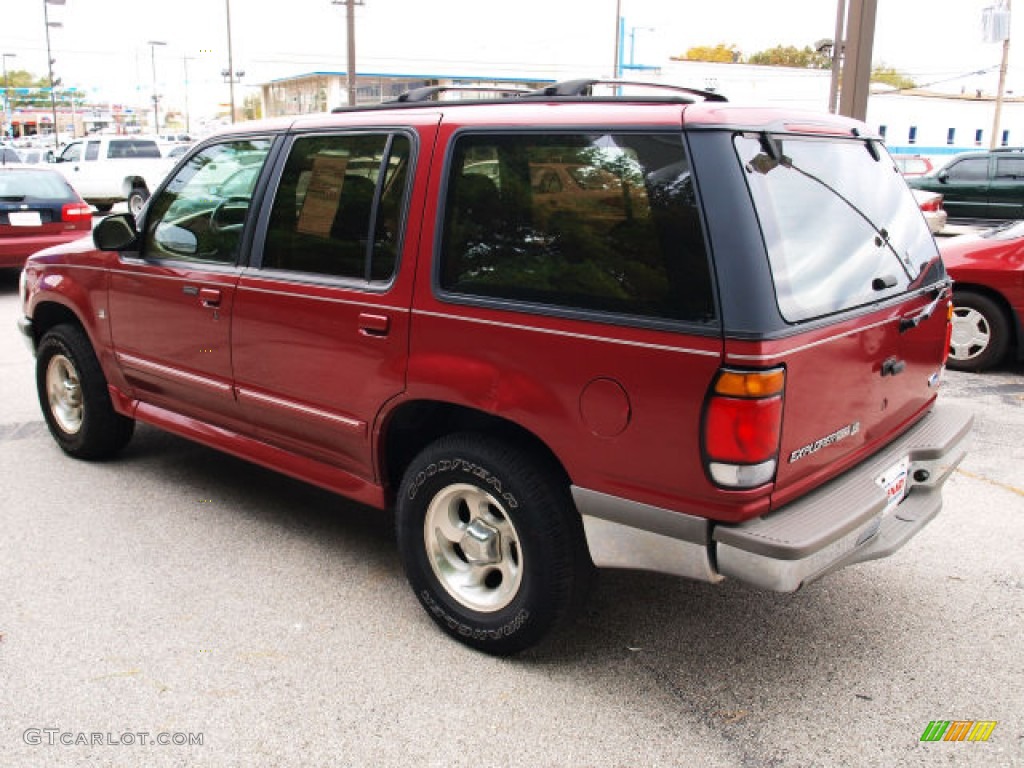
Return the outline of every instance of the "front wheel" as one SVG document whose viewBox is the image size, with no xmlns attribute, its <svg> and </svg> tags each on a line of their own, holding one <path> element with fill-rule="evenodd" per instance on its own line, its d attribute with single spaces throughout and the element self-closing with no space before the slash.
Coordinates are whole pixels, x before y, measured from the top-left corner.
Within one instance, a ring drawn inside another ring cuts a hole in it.
<svg viewBox="0 0 1024 768">
<path fill-rule="evenodd" d="M 426 448 L 408 467 L 401 486 L 397 512 L 398 545 L 408 579 L 426 612 L 443 630 L 462 643 L 494 655 L 510 655 L 534 645 L 583 597 L 593 567 L 585 550 L 580 519 L 571 502 L 567 484 L 552 471 L 516 445 L 469 433 L 446 436 Z"/>
<path fill-rule="evenodd" d="M 968 291 L 954 292 L 952 327 L 949 355 L 947 362 L 948 368 L 965 371 L 981 371 L 1000 363 L 1005 356 L 1010 340 L 1010 323 L 1001 307 L 989 297 Z"/>
<path fill-rule="evenodd" d="M 36 379 L 39 401 L 50 432 L 63 451 L 77 458 L 98 459 L 110 456 L 126 445 L 133 432 L 134 421 L 114 411 L 104 375 L 87 337 L 81 329 L 73 325 L 63 324 L 54 327 L 43 336 L 37 350 Z"/>
</svg>

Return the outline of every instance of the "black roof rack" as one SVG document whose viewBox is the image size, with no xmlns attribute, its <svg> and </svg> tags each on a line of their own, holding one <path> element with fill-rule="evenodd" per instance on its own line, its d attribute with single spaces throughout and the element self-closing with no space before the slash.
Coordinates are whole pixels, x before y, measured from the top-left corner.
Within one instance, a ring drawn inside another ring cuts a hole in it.
<svg viewBox="0 0 1024 768">
<path fill-rule="evenodd" d="M 699 97 L 705 101 L 720 102 L 727 102 L 727 97 L 711 91 L 690 88 L 662 83 L 620 80 L 616 79 L 575 79 L 555 83 L 528 93 L 525 97 L 579 97 L 592 95 L 593 85 L 632 86 L 669 90 L 676 92 Z"/>
<path fill-rule="evenodd" d="M 562 99 L 569 101 L 593 100 L 614 101 L 636 99 L 636 96 L 612 95 L 593 96 L 593 86 L 597 85 L 641 87 L 671 91 L 675 96 L 652 96 L 644 97 L 652 101 L 679 103 L 693 103 L 695 97 L 712 102 L 727 102 L 727 97 L 714 92 L 662 83 L 608 79 L 573 79 L 554 83 L 538 89 L 529 89 L 513 86 L 486 86 L 448 85 L 426 86 L 409 90 L 394 99 L 377 104 L 368 105 L 335 107 L 331 111 L 335 113 L 404 107 L 409 108 L 424 107 L 434 103 L 437 95 L 451 91 L 496 94 L 506 98 L 467 100 L 453 100 L 450 104 L 494 104 L 502 101 L 517 100 Z"/>
<path fill-rule="evenodd" d="M 421 102 L 430 100 L 435 96 L 445 92 L 454 91 L 480 93 L 495 93 L 514 96 L 519 96 L 533 92 L 528 89 L 513 87 L 485 86 L 440 85 L 438 86 L 426 86 L 410 90 L 401 94 L 394 100 L 386 103 L 396 103 Z"/>
</svg>

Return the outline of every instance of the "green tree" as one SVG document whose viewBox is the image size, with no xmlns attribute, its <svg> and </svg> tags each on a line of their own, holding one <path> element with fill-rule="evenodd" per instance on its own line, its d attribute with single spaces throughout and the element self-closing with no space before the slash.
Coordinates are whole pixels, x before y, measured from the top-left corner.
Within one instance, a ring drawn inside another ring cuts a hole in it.
<svg viewBox="0 0 1024 768">
<path fill-rule="evenodd" d="M 49 82 L 47 77 L 38 77 L 25 70 L 7 70 L 7 82 L 0 82 L 0 87 L 10 87 L 9 97 L 12 108 L 25 107 L 23 108 L 39 107 L 49 103 L 49 91 L 43 89 L 48 89 Z"/>
<path fill-rule="evenodd" d="M 827 69 L 831 67 L 832 61 L 830 57 L 815 50 L 809 46 L 799 49 L 794 46 L 777 46 L 753 54 L 747 59 L 747 63 L 757 65 L 780 66 L 798 68 L 821 69 Z"/>
<path fill-rule="evenodd" d="M 900 73 L 891 67 L 882 64 L 873 68 L 870 78 L 872 82 L 878 82 L 887 84 L 899 89 L 910 89 L 916 87 L 915 81 L 909 77 Z"/>
<path fill-rule="evenodd" d="M 742 53 L 732 44 L 720 43 L 713 47 L 707 46 L 698 46 L 688 49 L 683 56 L 673 57 L 673 60 L 683 60 L 728 63 L 739 62 Z"/>
</svg>

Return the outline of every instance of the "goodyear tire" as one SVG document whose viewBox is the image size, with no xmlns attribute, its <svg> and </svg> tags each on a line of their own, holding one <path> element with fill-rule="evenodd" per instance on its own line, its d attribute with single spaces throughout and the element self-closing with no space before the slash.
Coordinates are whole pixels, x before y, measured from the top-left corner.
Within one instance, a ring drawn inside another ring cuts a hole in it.
<svg viewBox="0 0 1024 768">
<path fill-rule="evenodd" d="M 133 433 L 134 421 L 114 412 L 102 370 L 86 335 L 79 327 L 62 323 L 48 331 L 39 342 L 36 358 L 36 379 L 39 401 L 50 432 L 60 447 L 69 455 L 83 459 L 101 459 L 111 456 L 125 446 Z"/>
<path fill-rule="evenodd" d="M 592 567 L 583 542 L 582 527 L 564 481 L 517 446 L 476 434 L 449 435 L 428 446 L 408 467 L 401 485 L 396 520 L 399 549 L 408 579 L 419 601 L 438 626 L 460 642 L 493 655 L 512 655 L 537 643 L 569 610 L 583 600 Z"/>
</svg>

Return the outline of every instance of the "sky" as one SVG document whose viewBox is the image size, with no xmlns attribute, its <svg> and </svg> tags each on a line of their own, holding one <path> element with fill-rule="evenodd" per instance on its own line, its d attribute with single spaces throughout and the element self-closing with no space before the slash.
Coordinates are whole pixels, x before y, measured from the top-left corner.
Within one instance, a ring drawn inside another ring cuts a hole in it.
<svg viewBox="0 0 1024 768">
<path fill-rule="evenodd" d="M 213 114 L 229 97 L 221 71 L 228 68 L 227 6 L 230 1 L 232 52 L 235 72 L 245 71 L 235 95 L 239 103 L 250 88 L 271 80 L 316 71 L 344 71 L 346 60 L 345 7 L 328 0 L 175 0 L 169 4 L 147 0 L 64 0 L 65 5 L 47 5 L 51 20 L 50 41 L 56 76 L 85 92 L 89 101 L 146 105 L 155 87 L 167 106 L 182 108 L 186 98 L 192 112 Z M 356 10 L 357 72 L 466 75 L 485 74 L 537 78 L 610 75 L 614 61 L 616 0 L 518 0 L 514 3 L 489 3 L 484 0 L 366 0 Z M 697 45 L 733 44 L 746 55 L 777 45 L 805 46 L 834 35 L 837 0 L 620 0 L 627 36 L 624 56 L 628 62 L 631 47 L 636 64 L 658 64 Z M 1001 45 L 982 42 L 981 11 L 996 0 L 879 0 L 873 60 L 911 76 L 919 83 L 959 90 L 961 85 L 995 91 Z M 5 0 L 0 15 L 0 52 L 16 54 L 6 59 L 6 67 L 46 75 L 44 0 Z M 1018 80 L 1024 94 L 1024 9 L 1013 18 L 1008 89 Z M 981 70 L 988 73 L 964 81 L 956 76 Z M 1013 45 L 1019 29 L 1022 44 Z"/>
</svg>

